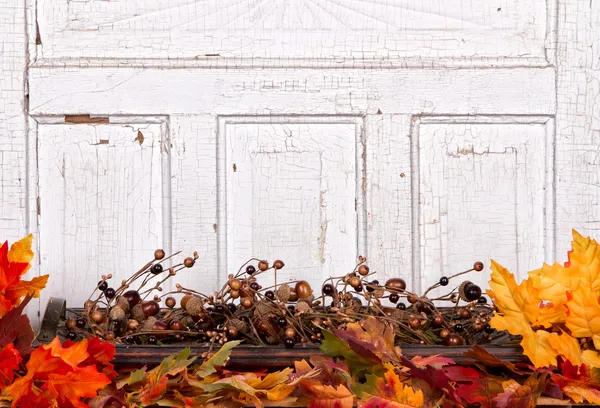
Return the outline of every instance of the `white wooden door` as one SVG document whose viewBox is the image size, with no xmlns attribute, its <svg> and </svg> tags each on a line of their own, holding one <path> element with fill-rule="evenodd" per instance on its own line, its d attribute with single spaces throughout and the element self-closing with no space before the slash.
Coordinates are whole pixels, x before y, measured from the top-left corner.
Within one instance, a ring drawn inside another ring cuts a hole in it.
<svg viewBox="0 0 600 408">
<path fill-rule="evenodd" d="M 238 0 L 104 1 L 42 0 L 32 1 L 0 0 L 1 61 L 0 92 L 0 233 L 12 240 L 30 231 L 36 235 L 38 263 L 32 273 L 51 273 L 51 281 L 40 302 L 42 309 L 48 296 L 66 296 L 71 304 L 80 304 L 103 272 L 123 277 L 148 259 L 154 249 L 198 251 L 201 259 L 193 270 L 177 278 L 182 284 L 207 291 L 216 287 L 243 261 L 252 256 L 287 262 L 281 280 L 303 278 L 315 283 L 350 271 L 358 255 L 365 255 L 382 277 L 401 276 L 418 292 L 443 275 L 469 268 L 474 261 L 495 258 L 520 275 L 546 261 L 563 260 L 572 227 L 592 234 L 598 227 L 600 109 L 600 3 L 575 0 L 486 0 L 474 3 L 455 0 Z M 485 286 L 486 273 L 471 278 Z"/>
</svg>

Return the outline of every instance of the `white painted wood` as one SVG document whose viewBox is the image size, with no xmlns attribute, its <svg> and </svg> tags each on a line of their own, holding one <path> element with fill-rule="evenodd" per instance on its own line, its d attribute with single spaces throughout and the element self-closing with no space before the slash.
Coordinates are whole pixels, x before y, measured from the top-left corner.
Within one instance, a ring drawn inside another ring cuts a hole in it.
<svg viewBox="0 0 600 408">
<path fill-rule="evenodd" d="M 225 165 L 220 171 L 225 172 L 226 203 L 218 203 L 224 213 L 220 220 L 226 225 L 220 225 L 221 234 L 226 234 L 223 258 L 227 263 L 221 267 L 233 273 L 251 257 L 270 260 L 283 259 L 288 266 L 277 273 L 277 283 L 306 280 L 318 288 L 325 278 L 351 272 L 356 265 L 359 230 L 356 206 L 364 200 L 357 186 L 357 138 L 361 133 L 360 121 L 349 119 L 320 117 L 290 120 L 282 119 L 271 124 L 266 117 L 261 124 L 258 120 L 228 117 L 224 125 L 224 145 L 218 147 L 225 152 Z M 260 279 L 265 287 L 275 284 L 275 275 Z"/>
<path fill-rule="evenodd" d="M 600 83 L 600 2 L 567 0 L 559 2 L 558 35 L 557 59 L 558 63 L 557 83 L 556 148 L 556 227 L 558 232 L 557 255 L 561 261 L 566 260 L 565 252 L 570 248 L 571 239 L 570 228 L 576 228 L 583 234 L 590 234 L 598 239 L 600 228 Z"/>
<path fill-rule="evenodd" d="M 163 231 L 165 210 L 162 197 L 169 197 L 162 176 L 164 172 L 163 162 L 169 163 L 168 150 L 163 147 L 168 140 L 162 124 L 97 125 L 75 124 L 42 124 L 38 125 L 37 142 L 38 160 L 36 169 L 39 179 L 39 227 L 38 234 L 42 271 L 51 275 L 47 288 L 42 293 L 42 306 L 50 296 L 67 297 L 71 305 L 81 306 L 102 275 L 112 274 L 114 285 L 120 285 L 121 280 L 129 276 L 152 258 L 155 248 L 170 248 L 170 231 Z"/>
<path fill-rule="evenodd" d="M 459 117 L 428 123 L 427 118 L 418 119 L 412 136 L 418 153 L 418 190 L 421 204 L 414 208 L 418 213 L 419 236 L 414 238 L 419 242 L 418 253 L 422 272 L 419 286 L 421 291 L 438 281 L 440 276 L 449 276 L 472 267 L 473 261 L 496 259 L 522 279 L 529 270 L 537 268 L 544 262 L 546 242 L 549 246 L 554 240 L 553 232 L 546 235 L 545 224 L 546 218 L 553 218 L 553 208 L 546 208 L 546 177 L 553 181 L 552 162 L 553 153 L 546 150 L 547 138 L 553 139 L 553 132 L 547 132 L 548 117 L 517 119 L 514 124 L 498 122 L 494 116 L 477 121 Z M 468 279 L 486 288 L 489 278 L 489 269 L 484 273 L 471 273 Z"/>
<path fill-rule="evenodd" d="M 264 60 L 293 61 L 333 60 L 337 63 L 361 64 L 361 60 L 383 61 L 385 65 L 404 58 L 416 58 L 434 63 L 440 59 L 463 59 L 466 64 L 485 58 L 510 59 L 515 63 L 546 64 L 545 45 L 549 9 L 553 3 L 542 0 L 517 0 L 466 2 L 458 0 L 337 0 L 333 1 L 317 0 L 272 1 L 265 0 L 145 1 L 118 0 L 109 2 L 99 1 L 38 0 L 37 13 L 42 45 L 39 49 L 39 57 L 54 63 L 71 59 L 76 64 L 104 64 L 109 59 L 142 59 L 167 66 L 178 60 L 221 60 L 230 65 L 245 59 L 256 66 Z"/>
</svg>

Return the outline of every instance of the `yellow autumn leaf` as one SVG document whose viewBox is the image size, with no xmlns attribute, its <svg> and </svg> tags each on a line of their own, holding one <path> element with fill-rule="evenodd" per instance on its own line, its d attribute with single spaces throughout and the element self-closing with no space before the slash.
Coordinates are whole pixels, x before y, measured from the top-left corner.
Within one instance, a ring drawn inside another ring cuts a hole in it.
<svg viewBox="0 0 600 408">
<path fill-rule="evenodd" d="M 551 333 L 548 337 L 548 343 L 556 352 L 559 355 L 570 361 L 574 365 L 579 366 L 582 364 L 581 357 L 581 349 L 578 340 L 563 331 L 560 335 L 556 333 Z"/>
<path fill-rule="evenodd" d="M 574 269 L 578 271 L 581 279 L 587 282 L 594 292 L 600 290 L 600 245 L 594 240 L 588 237 L 584 237 L 574 230 L 573 233 L 572 250 L 569 255 L 569 269 Z"/>
<path fill-rule="evenodd" d="M 581 285 L 578 289 L 568 293 L 570 298 L 567 302 L 568 311 L 565 321 L 567 327 L 573 336 L 579 338 L 600 335 L 600 304 L 596 295 L 591 288 L 585 285 Z"/>
<path fill-rule="evenodd" d="M 34 254 L 31 248 L 33 237 L 31 233 L 28 236 L 12 244 L 8 253 L 8 261 L 12 263 L 12 262 L 21 263 L 30 263 L 34 256 Z"/>
<path fill-rule="evenodd" d="M 600 404 L 600 391 L 593 388 L 577 385 L 566 385 L 561 388 L 562 392 L 570 398 L 576 403 L 580 403 L 584 402 L 584 399 L 593 404 Z"/>
<path fill-rule="evenodd" d="M 537 295 L 537 291 L 533 286 L 532 282 L 526 280 L 521 283 L 521 285 L 517 285 L 513 274 L 496 262 L 492 260 L 491 269 L 492 270 L 490 284 L 491 289 L 487 293 L 493 299 L 494 303 L 502 314 L 507 317 L 518 319 L 530 324 L 536 322 L 539 314 L 539 305 L 540 301 Z"/>
<path fill-rule="evenodd" d="M 596 368 L 600 368 L 600 356 L 597 351 L 591 350 L 586 350 L 581 353 L 581 359 L 583 363 L 590 367 Z"/>
</svg>

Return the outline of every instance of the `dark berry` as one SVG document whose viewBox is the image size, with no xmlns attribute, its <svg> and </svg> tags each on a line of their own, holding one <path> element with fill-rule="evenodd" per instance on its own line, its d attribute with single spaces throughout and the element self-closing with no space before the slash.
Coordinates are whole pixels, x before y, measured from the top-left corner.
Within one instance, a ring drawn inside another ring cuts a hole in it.
<svg viewBox="0 0 600 408">
<path fill-rule="evenodd" d="M 487 299 L 486 298 L 482 296 L 482 297 L 479 298 L 478 301 L 479 304 L 485 304 L 487 303 Z"/>
<path fill-rule="evenodd" d="M 363 288 L 362 284 L 357 286 L 353 289 L 357 292 L 362 292 Z"/>
<path fill-rule="evenodd" d="M 236 312 L 237 308 L 237 306 L 233 303 L 229 303 L 227 306 L 229 310 L 232 314 Z"/>
<path fill-rule="evenodd" d="M 292 348 L 295 346 L 296 342 L 293 338 L 289 337 L 286 337 L 284 340 L 284 344 L 286 348 Z"/>
<path fill-rule="evenodd" d="M 265 292 L 265 297 L 270 300 L 274 300 L 275 298 L 275 293 L 271 290 L 269 290 Z"/>
<path fill-rule="evenodd" d="M 154 336 L 149 336 L 148 339 L 148 344 L 152 344 L 153 345 L 157 344 L 157 338 Z"/>
<path fill-rule="evenodd" d="M 486 325 L 485 325 L 484 329 L 486 333 L 490 334 L 494 332 L 494 328 L 492 327 L 488 324 Z"/>
<path fill-rule="evenodd" d="M 215 311 L 218 313 L 223 314 L 225 311 L 225 306 L 221 304 L 219 304 L 215 306 Z"/>
<path fill-rule="evenodd" d="M 459 332 L 463 330 L 464 328 L 462 324 L 460 323 L 458 323 L 453 326 L 453 327 L 456 332 Z"/>
<path fill-rule="evenodd" d="M 250 288 L 255 291 L 258 291 L 260 288 L 260 284 L 259 286 L 258 282 L 253 282 L 250 284 Z"/>
<path fill-rule="evenodd" d="M 449 279 L 446 277 L 444 276 L 440 278 L 439 283 L 442 286 L 447 286 L 449 283 Z"/>
<path fill-rule="evenodd" d="M 159 274 L 163 272 L 163 268 L 161 264 L 154 264 L 150 269 L 151 273 L 155 275 Z"/>
<path fill-rule="evenodd" d="M 379 285 L 379 281 L 377 280 L 373 280 L 371 283 L 374 285 Z"/>
<path fill-rule="evenodd" d="M 396 307 L 401 310 L 405 310 L 406 309 L 406 305 L 402 302 L 398 303 Z"/>
<path fill-rule="evenodd" d="M 78 336 L 77 337 L 77 333 L 73 331 L 69 331 L 68 334 L 68 338 L 72 341 L 76 341 Z"/>
<path fill-rule="evenodd" d="M 478 300 L 481 296 L 482 292 L 480 287 L 478 285 L 472 284 L 468 284 L 464 289 L 464 294 L 465 298 L 469 301 L 474 301 Z"/>
<path fill-rule="evenodd" d="M 330 283 L 327 283 L 323 285 L 322 290 L 323 295 L 327 296 L 331 296 L 335 293 L 335 289 L 334 286 Z"/>
<path fill-rule="evenodd" d="M 248 265 L 246 269 L 246 273 L 250 275 L 254 274 L 256 272 L 256 268 L 252 265 Z"/>
<path fill-rule="evenodd" d="M 281 316 L 277 318 L 277 324 L 281 327 L 285 327 L 287 324 L 287 319 L 285 317 Z"/>
<path fill-rule="evenodd" d="M 107 288 L 104 292 L 105 297 L 110 300 L 114 298 L 115 296 L 115 290 L 112 288 Z"/>
<path fill-rule="evenodd" d="M 205 309 L 207 310 L 206 311 L 209 313 L 213 313 L 217 310 L 213 307 L 209 307 Z"/>
<path fill-rule="evenodd" d="M 291 313 L 295 313 L 295 307 L 294 305 L 290 305 L 286 307 L 288 308 L 288 309 Z"/>
<path fill-rule="evenodd" d="M 76 322 L 76 326 L 81 329 L 83 329 L 86 325 L 86 320 L 82 318 L 78 318 Z"/>
<path fill-rule="evenodd" d="M 399 301 L 400 297 L 397 293 L 391 293 L 389 296 L 389 301 L 393 303 L 397 303 Z"/>
<path fill-rule="evenodd" d="M 108 283 L 105 281 L 100 281 L 98 284 L 98 289 L 101 291 L 105 291 L 108 287 Z"/>
</svg>

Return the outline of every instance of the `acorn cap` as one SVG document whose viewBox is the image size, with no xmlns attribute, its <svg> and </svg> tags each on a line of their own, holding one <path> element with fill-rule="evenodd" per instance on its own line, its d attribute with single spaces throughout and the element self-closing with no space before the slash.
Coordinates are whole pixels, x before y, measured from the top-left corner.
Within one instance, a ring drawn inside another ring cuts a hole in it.
<svg viewBox="0 0 600 408">
<path fill-rule="evenodd" d="M 126 315 L 126 314 L 122 307 L 118 306 L 114 306 L 110 311 L 109 315 L 110 319 L 120 321 L 124 319 Z"/>
<path fill-rule="evenodd" d="M 285 284 L 281 285 L 280 285 L 276 292 L 277 299 L 283 302 L 287 302 L 290 298 L 291 293 L 291 289 L 289 285 Z"/>
<path fill-rule="evenodd" d="M 152 331 L 155 323 L 156 323 L 158 319 L 157 320 L 154 316 L 150 316 L 143 324 L 141 327 L 141 330 L 144 331 Z"/>
<path fill-rule="evenodd" d="M 123 297 L 122 296 L 118 296 L 116 300 L 116 306 L 118 306 L 126 313 L 128 313 L 130 309 L 129 301 Z"/>
<path fill-rule="evenodd" d="M 132 319 L 134 319 L 138 321 L 138 322 L 142 322 L 145 318 L 145 316 L 142 309 L 142 305 L 143 304 L 139 303 L 133 307 L 130 314 Z"/>
<path fill-rule="evenodd" d="M 198 297 L 196 296 L 192 296 L 187 302 L 185 306 L 186 311 L 192 316 L 201 316 L 205 314 L 206 314 L 206 310 L 204 309 L 204 305 L 202 300 Z"/>
</svg>

